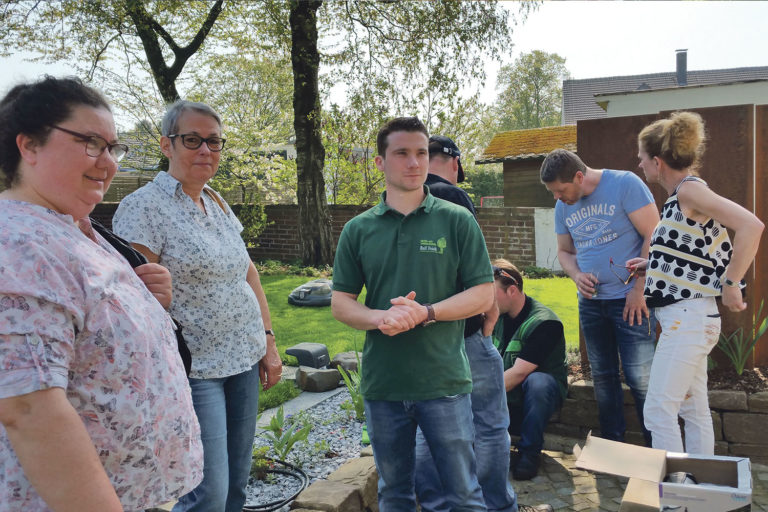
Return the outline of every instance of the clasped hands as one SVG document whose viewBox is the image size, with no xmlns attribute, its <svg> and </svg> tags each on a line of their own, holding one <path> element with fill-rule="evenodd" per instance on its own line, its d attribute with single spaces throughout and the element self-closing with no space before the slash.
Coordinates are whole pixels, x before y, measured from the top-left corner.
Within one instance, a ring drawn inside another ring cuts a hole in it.
<svg viewBox="0 0 768 512">
<path fill-rule="evenodd" d="M 377 322 L 377 328 L 384 334 L 393 336 L 409 330 L 419 325 L 427 319 L 427 310 L 425 306 L 419 303 L 414 300 L 416 295 L 415 291 L 411 291 L 405 296 L 394 297 L 390 301 L 393 306 L 386 310 L 380 310 L 380 317 Z"/>
</svg>

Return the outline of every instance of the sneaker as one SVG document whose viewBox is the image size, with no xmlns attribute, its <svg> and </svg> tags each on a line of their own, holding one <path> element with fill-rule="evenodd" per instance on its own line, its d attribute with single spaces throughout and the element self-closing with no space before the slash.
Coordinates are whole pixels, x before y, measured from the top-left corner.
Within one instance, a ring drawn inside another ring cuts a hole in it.
<svg viewBox="0 0 768 512">
<path fill-rule="evenodd" d="M 553 512 L 553 507 L 548 504 L 542 504 L 534 506 L 524 505 L 518 504 L 518 512 Z"/>
<path fill-rule="evenodd" d="M 533 454 L 521 453 L 512 470 L 513 478 L 516 480 L 529 480 L 535 477 L 538 472 L 540 458 L 538 453 Z"/>
</svg>

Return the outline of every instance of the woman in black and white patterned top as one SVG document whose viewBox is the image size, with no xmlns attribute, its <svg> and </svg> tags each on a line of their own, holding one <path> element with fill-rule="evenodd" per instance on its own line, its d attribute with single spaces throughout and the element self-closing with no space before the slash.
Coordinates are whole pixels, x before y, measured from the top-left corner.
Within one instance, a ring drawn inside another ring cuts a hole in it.
<svg viewBox="0 0 768 512">
<path fill-rule="evenodd" d="M 670 195 L 663 208 L 660 222 L 653 233 L 648 261 L 636 258 L 627 262 L 627 267 L 646 269 L 646 292 L 648 307 L 653 307 L 662 330 L 652 365 L 649 386 L 644 409 L 645 425 L 652 433 L 653 447 L 671 451 L 714 454 L 714 434 L 707 396 L 707 356 L 720 338 L 720 317 L 715 298 L 722 295 L 722 305 L 735 312 L 746 310 L 741 293 L 741 281 L 755 257 L 764 225 L 758 218 L 741 206 L 713 192 L 695 173 L 705 146 L 704 124 L 698 113 L 677 112 L 644 128 L 638 136 L 640 165 L 648 182 L 660 184 Z M 685 450 L 678 424 L 678 414 L 685 419 Z M 732 244 L 726 228 L 731 228 L 735 234 Z"/>
</svg>

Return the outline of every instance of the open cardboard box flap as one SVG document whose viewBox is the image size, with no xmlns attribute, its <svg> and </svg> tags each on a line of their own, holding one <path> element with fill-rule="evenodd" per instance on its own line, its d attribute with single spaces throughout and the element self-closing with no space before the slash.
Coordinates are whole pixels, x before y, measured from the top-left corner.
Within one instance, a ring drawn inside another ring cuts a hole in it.
<svg viewBox="0 0 768 512">
<path fill-rule="evenodd" d="M 751 502 L 752 487 L 751 468 L 749 458 L 718 456 L 692 455 L 648 448 L 592 437 L 590 432 L 583 448 L 575 445 L 573 453 L 577 456 L 576 467 L 590 471 L 613 474 L 630 478 L 619 512 L 659 511 L 659 505 L 684 506 L 691 512 L 721 512 L 739 509 Z M 680 484 L 662 481 L 668 472 L 687 472 L 696 476 L 699 485 Z"/>
<path fill-rule="evenodd" d="M 657 482 L 663 480 L 667 452 L 663 450 L 653 449 L 593 437 L 590 433 L 587 437 L 584 448 L 574 447 L 574 452 L 577 456 L 576 466 L 581 469 Z"/>
</svg>

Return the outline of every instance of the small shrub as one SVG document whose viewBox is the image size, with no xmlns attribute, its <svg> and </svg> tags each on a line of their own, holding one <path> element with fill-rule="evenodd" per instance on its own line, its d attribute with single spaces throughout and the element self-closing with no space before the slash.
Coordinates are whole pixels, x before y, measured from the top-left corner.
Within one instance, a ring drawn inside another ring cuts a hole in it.
<svg viewBox="0 0 768 512">
<path fill-rule="evenodd" d="M 554 272 L 550 269 L 533 265 L 530 265 L 523 268 L 523 273 L 526 278 L 533 279 L 538 279 L 549 278 L 554 277 Z"/>
<path fill-rule="evenodd" d="M 250 473 L 252 477 L 258 480 L 264 480 L 267 476 L 267 472 L 272 466 L 272 462 L 267 458 L 267 454 L 269 447 L 265 446 L 263 447 L 254 448 Z"/>
<path fill-rule="evenodd" d="M 365 421 L 365 415 L 364 402 L 361 390 L 361 383 L 360 366 L 361 364 L 358 359 L 358 371 L 351 370 L 347 373 L 340 365 L 338 369 L 342 376 L 351 398 L 352 409 L 354 410 L 357 421 Z"/>
<path fill-rule="evenodd" d="M 299 276 L 316 277 L 329 277 L 332 272 L 332 268 L 328 265 L 321 267 L 303 266 L 300 262 L 286 263 L 275 260 L 266 260 L 261 262 L 255 262 L 257 269 L 261 275 L 279 275 L 286 274 Z"/>
<path fill-rule="evenodd" d="M 747 361 L 754 349 L 754 347 L 759 339 L 768 329 L 768 317 L 764 318 L 758 327 L 757 323 L 762 313 L 764 301 L 761 302 L 757 315 L 753 317 L 753 321 L 749 337 L 745 336 L 742 327 L 735 330 L 731 335 L 727 336 L 721 332 L 717 347 L 724 352 L 732 364 L 738 375 L 742 374 Z"/>
<path fill-rule="evenodd" d="M 285 461 L 296 443 L 302 441 L 306 441 L 311 429 L 311 425 L 306 425 L 299 427 L 298 423 L 285 418 L 282 405 L 272 418 L 269 425 L 261 428 L 267 431 L 265 435 L 271 443 L 271 447 L 275 454 L 278 460 Z"/>
</svg>

